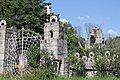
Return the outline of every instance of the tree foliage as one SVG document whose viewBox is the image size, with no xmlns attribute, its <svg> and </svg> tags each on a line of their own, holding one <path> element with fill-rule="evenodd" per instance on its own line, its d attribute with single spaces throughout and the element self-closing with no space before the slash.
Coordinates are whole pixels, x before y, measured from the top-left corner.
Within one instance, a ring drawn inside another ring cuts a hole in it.
<svg viewBox="0 0 120 80">
<path fill-rule="evenodd" d="M 43 2 L 46 0 L 0 0 L 0 19 L 3 19 L 7 21 L 7 27 L 15 26 L 16 27 L 19 29 L 22 28 L 23 25 L 25 28 L 28 28 L 35 31 L 35 32 L 39 32 L 39 33 L 43 34 L 43 27 L 46 20 L 46 16 L 47 18 L 46 13 L 44 7 L 47 3 Z"/>
<path fill-rule="evenodd" d="M 119 51 L 117 50 L 118 49 L 114 47 L 118 45 L 117 43 L 117 45 L 113 44 L 112 44 L 112 40 L 111 43 L 111 44 L 107 45 L 106 45 L 103 47 L 99 48 L 99 46 L 97 45 L 88 50 L 88 52 L 92 52 L 90 51 L 94 52 L 95 55 L 94 56 L 95 63 L 94 68 L 96 68 L 98 70 L 97 73 L 103 75 L 112 74 L 118 76 L 120 75 L 120 57 L 119 59 L 120 56 Z M 100 70 L 108 70 L 108 72 L 106 71 L 107 72 L 103 71 L 103 72 Z M 106 54 L 107 51 L 111 52 L 108 54 Z M 111 48 L 110 46 L 113 45 L 115 46 Z M 117 51 L 118 51 L 119 52 L 115 52 Z M 112 71 L 109 71 L 110 70 Z"/>
<path fill-rule="evenodd" d="M 52 65 L 52 59 L 51 61 L 49 53 L 47 51 L 41 50 L 36 47 L 32 47 L 28 50 L 27 54 L 28 58 L 28 66 L 33 68 L 37 68 L 42 67 L 50 69 Z"/>
<path fill-rule="evenodd" d="M 78 37 L 76 35 L 74 29 L 71 24 L 68 24 L 67 33 L 68 48 L 68 63 L 69 67 L 71 67 L 77 70 L 75 72 L 76 75 L 82 75 L 80 74 L 82 73 L 78 74 L 79 72 L 79 70 L 83 70 L 84 66 L 84 63 L 82 59 L 82 56 L 84 56 L 85 51 L 86 53 L 85 49 L 80 46 Z M 78 53 L 78 56 L 76 56 L 76 53 Z"/>
<path fill-rule="evenodd" d="M 77 52 L 80 53 L 81 56 L 84 51 L 83 47 L 82 49 L 81 46 L 79 44 L 79 40 L 76 35 L 74 31 L 74 30 L 70 24 L 67 30 L 67 34 L 68 48 L 68 52 L 69 54 L 73 54 Z"/>
</svg>

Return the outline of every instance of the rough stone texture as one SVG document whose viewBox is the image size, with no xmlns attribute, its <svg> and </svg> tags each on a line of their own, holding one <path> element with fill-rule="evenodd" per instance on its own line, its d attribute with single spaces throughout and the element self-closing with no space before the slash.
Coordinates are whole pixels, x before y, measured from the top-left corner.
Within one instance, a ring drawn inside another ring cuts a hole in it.
<svg viewBox="0 0 120 80">
<path fill-rule="evenodd" d="M 3 69 L 4 59 L 5 45 L 5 40 L 6 26 L 6 21 L 2 20 L 1 22 L 0 20 L 0 58 L 1 56 L 0 61 L 0 74 L 3 73 Z"/>
<path fill-rule="evenodd" d="M 88 59 L 85 63 L 85 68 L 88 69 L 94 69 L 94 66 L 95 62 L 93 58 L 88 58 Z M 94 71 L 87 71 L 87 76 L 90 76 L 88 77 L 93 76 L 95 75 Z"/>
<path fill-rule="evenodd" d="M 56 59 L 62 60 L 61 69 L 60 67 L 60 72 L 63 76 L 65 74 L 66 68 L 65 70 L 66 66 L 65 60 L 66 62 L 65 58 L 67 57 L 67 40 L 66 31 L 66 27 L 65 26 L 61 26 L 59 22 L 55 21 L 57 22 L 51 22 L 45 23 L 44 32 L 44 49 L 46 49 L 51 53 L 53 53 L 55 59 Z"/>
<path fill-rule="evenodd" d="M 45 7 L 46 9 L 46 13 L 49 14 L 51 13 L 51 6 L 50 5 L 46 5 Z"/>
<path fill-rule="evenodd" d="M 99 44 L 100 46 L 100 47 L 104 45 L 104 36 L 102 30 L 98 27 L 91 27 L 89 30 L 88 36 L 85 47 L 88 48 L 89 48 L 95 44 Z M 93 36 L 95 38 L 95 42 L 94 40 L 92 44 L 91 38 L 92 39 L 94 39 L 92 38 Z"/>
</svg>

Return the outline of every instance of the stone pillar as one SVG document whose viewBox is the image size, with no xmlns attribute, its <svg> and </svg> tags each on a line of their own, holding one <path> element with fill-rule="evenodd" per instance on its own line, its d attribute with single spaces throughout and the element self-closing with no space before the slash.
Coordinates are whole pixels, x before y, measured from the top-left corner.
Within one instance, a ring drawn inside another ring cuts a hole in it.
<svg viewBox="0 0 120 80">
<path fill-rule="evenodd" d="M 95 63 L 93 58 L 88 58 L 88 59 L 85 63 L 86 70 L 87 69 L 95 69 L 93 67 Z M 92 71 L 87 71 L 87 77 L 92 77 L 96 74 L 93 74 L 96 72 Z"/>
<path fill-rule="evenodd" d="M 45 23 L 44 30 L 44 44 L 45 42 L 44 46 L 48 52 L 53 54 L 54 58 L 54 59 L 58 60 L 57 68 L 57 72 L 61 74 L 62 75 L 66 75 L 67 73 L 67 69 L 69 69 L 65 67 L 67 67 L 66 59 L 68 51 L 67 53 L 67 33 L 66 35 L 67 28 L 65 24 L 61 24 L 59 21 L 59 19 L 57 15 L 54 15 L 50 17 L 49 22 Z M 61 65 L 59 65 L 59 61 L 63 61 L 61 63 Z"/>
<path fill-rule="evenodd" d="M 67 61 L 66 58 L 62 57 L 64 58 L 61 58 L 62 61 L 60 70 L 60 74 L 66 76 L 68 76 L 68 65 L 66 61 Z"/>
<path fill-rule="evenodd" d="M 6 27 L 6 22 L 7 21 L 3 20 L 1 21 L 0 22 L 0 74 L 3 73 L 3 68 L 4 60 L 5 46 L 5 41 Z"/>
</svg>

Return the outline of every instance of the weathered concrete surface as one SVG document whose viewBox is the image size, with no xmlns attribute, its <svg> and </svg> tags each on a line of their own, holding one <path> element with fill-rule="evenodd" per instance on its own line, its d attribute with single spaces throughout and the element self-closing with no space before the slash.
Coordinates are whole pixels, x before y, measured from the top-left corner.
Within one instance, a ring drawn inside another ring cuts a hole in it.
<svg viewBox="0 0 120 80">
<path fill-rule="evenodd" d="M 6 26 L 6 22 L 7 21 L 3 20 L 1 21 L 0 22 L 0 74 L 3 73 L 3 68 L 4 60 L 5 46 L 5 40 Z"/>
<path fill-rule="evenodd" d="M 44 32 L 44 42 L 42 41 L 44 43 L 41 44 L 42 48 L 44 45 L 44 49 L 46 49 L 51 53 L 52 53 L 55 59 L 62 60 L 62 62 L 60 70 L 60 74 L 63 75 L 64 75 L 67 70 L 65 69 L 67 65 L 66 64 L 66 59 L 65 59 L 67 56 L 67 38 L 66 34 L 67 28 L 64 26 L 60 26 L 60 24 L 56 17 L 55 18 L 55 22 L 51 22 L 45 23 Z M 52 21 L 51 19 L 50 21 Z"/>
</svg>

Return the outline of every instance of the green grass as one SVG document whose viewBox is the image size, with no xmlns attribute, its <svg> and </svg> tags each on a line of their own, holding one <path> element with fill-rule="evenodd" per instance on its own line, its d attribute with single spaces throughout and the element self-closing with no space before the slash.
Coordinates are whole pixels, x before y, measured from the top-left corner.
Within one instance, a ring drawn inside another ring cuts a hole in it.
<svg viewBox="0 0 120 80">
<path fill-rule="evenodd" d="M 0 76 L 0 80 L 120 80 L 120 78 L 118 78 L 116 77 L 111 75 L 107 76 L 102 76 L 104 77 L 100 76 L 96 76 L 87 78 L 86 76 L 86 78 L 82 77 L 77 77 L 75 76 L 71 77 L 59 76 L 50 72 L 50 71 L 43 69 L 44 70 L 38 69 L 32 69 L 34 70 L 30 70 L 23 72 L 22 77 L 21 75 L 14 77 L 16 76 L 12 76 L 10 73 L 4 73 L 4 74 Z"/>
<path fill-rule="evenodd" d="M 105 77 L 97 77 L 97 76 L 92 78 L 88 78 L 76 77 L 72 77 L 67 80 L 120 80 L 120 79 L 119 79 L 115 77 L 111 76 L 107 77 L 109 76 Z"/>
<path fill-rule="evenodd" d="M 25 75 L 22 76 L 14 77 L 9 78 L 1 77 L 0 76 L 0 80 L 120 80 L 120 79 L 113 76 L 97 77 L 97 76 L 90 78 L 76 77 L 68 77 L 70 78 L 61 76 L 56 76 L 50 79 L 45 77 L 43 78 L 41 78 L 41 76 Z"/>
<path fill-rule="evenodd" d="M 101 77 L 96 76 L 94 77 L 89 78 L 91 77 L 87 78 L 79 77 L 71 77 L 67 78 L 63 77 L 56 77 L 52 80 L 120 80 L 120 79 L 113 76 L 109 76 Z"/>
</svg>

